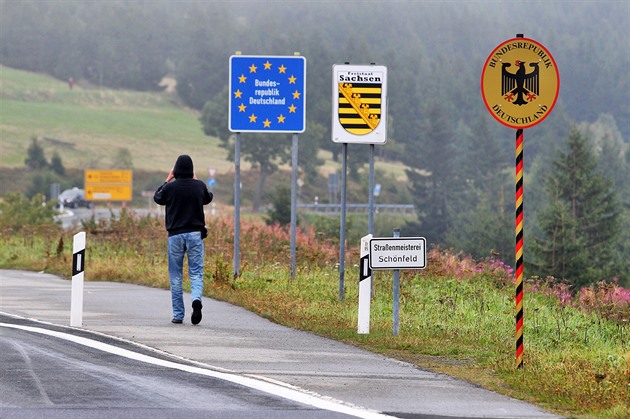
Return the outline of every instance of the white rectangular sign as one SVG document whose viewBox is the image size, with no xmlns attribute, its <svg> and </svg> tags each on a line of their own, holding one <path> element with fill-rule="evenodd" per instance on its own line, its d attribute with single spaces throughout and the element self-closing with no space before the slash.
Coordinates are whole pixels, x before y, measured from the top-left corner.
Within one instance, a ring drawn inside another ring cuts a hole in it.
<svg viewBox="0 0 630 419">
<path fill-rule="evenodd" d="M 426 240 L 422 237 L 402 237 L 400 238 L 372 238 L 370 241 L 370 267 L 373 269 L 424 269 L 426 266 Z"/>
<path fill-rule="evenodd" d="M 337 65 L 333 66 L 333 91 L 332 141 L 336 143 L 381 144 L 386 144 L 387 118 L 387 67 L 374 65 Z"/>
</svg>

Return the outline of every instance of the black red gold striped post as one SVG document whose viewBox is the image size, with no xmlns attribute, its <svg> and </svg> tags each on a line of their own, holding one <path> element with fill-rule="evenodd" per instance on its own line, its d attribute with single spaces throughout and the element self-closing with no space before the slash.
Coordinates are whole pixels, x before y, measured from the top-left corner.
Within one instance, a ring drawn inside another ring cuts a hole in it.
<svg viewBox="0 0 630 419">
<path fill-rule="evenodd" d="M 515 300 L 516 316 L 516 369 L 523 368 L 523 129 L 517 129 L 516 134 L 516 156 L 515 179 L 516 190 L 515 199 L 516 204 L 515 233 L 515 275 L 515 286 L 516 296 Z"/>
<path fill-rule="evenodd" d="M 481 78 L 481 90 L 485 105 L 490 114 L 500 123 L 508 127 L 516 129 L 516 184 L 515 257 L 516 265 L 515 274 L 516 296 L 515 300 L 516 334 L 516 368 L 523 368 L 523 254 L 523 129 L 531 127 L 543 121 L 549 114 L 557 101 L 559 90 L 559 74 L 556 64 L 551 55 L 543 45 L 518 33 L 515 38 L 507 40 L 495 48 L 488 57 L 484 65 Z M 532 100 L 526 103 L 513 97 L 524 87 L 517 87 L 521 80 L 532 80 Z M 512 72 L 509 68 L 513 62 L 521 73 L 524 69 L 521 65 L 527 62 L 537 68 L 522 76 Z"/>
</svg>

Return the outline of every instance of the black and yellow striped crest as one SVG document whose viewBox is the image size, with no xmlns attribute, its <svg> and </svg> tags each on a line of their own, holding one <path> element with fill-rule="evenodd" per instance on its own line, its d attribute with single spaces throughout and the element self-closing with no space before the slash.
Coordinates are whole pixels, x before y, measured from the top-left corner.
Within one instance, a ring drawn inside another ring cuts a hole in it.
<svg viewBox="0 0 630 419">
<path fill-rule="evenodd" d="M 338 82 L 338 115 L 341 126 L 347 131 L 355 135 L 363 135 L 371 133 L 379 124 L 381 120 L 382 83 L 348 82 Z"/>
</svg>

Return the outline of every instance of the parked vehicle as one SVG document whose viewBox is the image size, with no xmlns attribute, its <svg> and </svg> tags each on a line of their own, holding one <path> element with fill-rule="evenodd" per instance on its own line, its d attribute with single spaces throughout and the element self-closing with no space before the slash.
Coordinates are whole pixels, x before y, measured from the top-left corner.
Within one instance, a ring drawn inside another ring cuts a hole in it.
<svg viewBox="0 0 630 419">
<path fill-rule="evenodd" d="M 91 206 L 91 202 L 85 200 L 85 194 L 84 190 L 74 187 L 74 188 L 65 190 L 59 195 L 58 200 L 57 207 L 72 208 L 83 207 L 90 208 Z"/>
</svg>

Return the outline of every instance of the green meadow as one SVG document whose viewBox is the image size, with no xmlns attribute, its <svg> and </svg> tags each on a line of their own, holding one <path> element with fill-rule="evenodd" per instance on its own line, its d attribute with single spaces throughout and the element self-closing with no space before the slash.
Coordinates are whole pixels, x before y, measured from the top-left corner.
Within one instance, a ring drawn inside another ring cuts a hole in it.
<svg viewBox="0 0 630 419">
<path fill-rule="evenodd" d="M 182 107 L 174 95 L 167 92 L 141 93 L 103 89 L 93 86 L 75 85 L 71 91 L 66 82 L 49 77 L 12 69 L 0 65 L 0 138 L 2 142 L 2 152 L 0 156 L 0 167 L 19 167 L 24 165 L 24 158 L 32 137 L 37 137 L 49 157 L 54 151 L 59 153 L 66 167 L 82 169 L 107 169 L 114 165 L 113 159 L 120 148 L 126 148 L 132 155 L 134 168 L 149 171 L 169 170 L 178 154 L 190 154 L 199 168 L 214 167 L 220 172 L 228 171 L 234 165 L 226 160 L 227 151 L 219 147 L 219 140 L 203 135 L 198 113 Z"/>
</svg>

